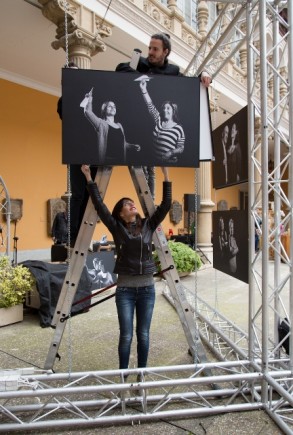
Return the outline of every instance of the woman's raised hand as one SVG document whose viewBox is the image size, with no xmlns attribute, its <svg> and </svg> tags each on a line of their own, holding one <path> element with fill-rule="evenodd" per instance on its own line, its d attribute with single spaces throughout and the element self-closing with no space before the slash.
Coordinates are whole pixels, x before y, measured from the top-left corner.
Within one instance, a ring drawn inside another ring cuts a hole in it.
<svg viewBox="0 0 293 435">
<path fill-rule="evenodd" d="M 169 181 L 169 179 L 168 168 L 166 167 L 161 167 L 164 177 L 164 181 Z"/>
<path fill-rule="evenodd" d="M 142 93 L 147 93 L 147 81 L 145 80 L 141 80 L 139 86 L 140 84 L 140 86 Z"/>
<path fill-rule="evenodd" d="M 81 170 L 85 176 L 87 181 L 88 182 L 92 181 L 90 169 L 90 166 L 85 164 L 81 166 Z"/>
</svg>

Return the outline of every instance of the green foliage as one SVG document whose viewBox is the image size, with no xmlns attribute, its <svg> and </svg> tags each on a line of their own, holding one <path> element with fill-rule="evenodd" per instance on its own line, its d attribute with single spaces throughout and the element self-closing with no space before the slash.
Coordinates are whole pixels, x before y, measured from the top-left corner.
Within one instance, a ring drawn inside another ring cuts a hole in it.
<svg viewBox="0 0 293 435">
<path fill-rule="evenodd" d="M 201 267 L 202 263 L 200 257 L 197 252 L 196 252 L 186 244 L 179 242 L 172 241 L 168 241 L 168 245 L 175 265 L 178 272 L 192 272 Z M 157 264 L 160 261 L 156 250 L 154 253 L 154 259 Z"/>
<path fill-rule="evenodd" d="M 0 308 L 6 308 L 20 304 L 24 302 L 26 293 L 32 289 L 34 282 L 29 270 L 25 267 L 20 265 L 13 267 L 10 262 L 10 259 L 6 256 L 0 256 Z"/>
</svg>

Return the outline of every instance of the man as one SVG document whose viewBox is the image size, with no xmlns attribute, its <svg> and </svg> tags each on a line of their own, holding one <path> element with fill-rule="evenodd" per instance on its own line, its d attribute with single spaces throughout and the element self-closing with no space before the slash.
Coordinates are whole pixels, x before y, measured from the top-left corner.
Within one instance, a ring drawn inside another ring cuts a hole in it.
<svg viewBox="0 0 293 435">
<path fill-rule="evenodd" d="M 82 220 L 87 204 L 89 196 L 87 191 L 84 177 L 81 171 L 81 165 L 72 164 L 70 167 L 70 186 L 71 190 L 70 209 L 70 246 L 74 247 L 79 230 Z M 62 95 L 57 102 L 57 113 L 62 121 Z M 91 166 L 91 174 L 94 180 L 97 171 L 97 167 Z M 69 62 L 68 68 L 74 69 L 78 69 L 78 66 L 73 62 Z"/>
<path fill-rule="evenodd" d="M 228 181 L 228 174 L 227 155 L 227 146 L 229 133 L 229 129 L 228 125 L 226 125 L 223 130 L 222 133 L 222 139 L 223 157 L 223 164 L 225 172 L 225 182 L 227 185 Z"/>
<path fill-rule="evenodd" d="M 130 62 L 125 63 L 121 63 L 116 67 L 116 71 L 121 72 L 135 72 L 137 71 L 141 73 L 152 74 L 159 74 L 177 76 L 183 76 L 180 72 L 179 67 L 168 62 L 168 57 L 171 51 L 171 45 L 170 36 L 165 33 L 158 33 L 151 36 L 151 38 L 148 50 L 148 58 L 140 57 L 136 70 L 135 70 L 130 66 Z M 152 196 L 154 199 L 155 185 L 155 171 L 154 167 L 144 167 L 144 171 L 150 190 Z M 211 82 L 211 77 L 204 71 L 201 75 L 201 82 L 207 88 Z"/>
</svg>

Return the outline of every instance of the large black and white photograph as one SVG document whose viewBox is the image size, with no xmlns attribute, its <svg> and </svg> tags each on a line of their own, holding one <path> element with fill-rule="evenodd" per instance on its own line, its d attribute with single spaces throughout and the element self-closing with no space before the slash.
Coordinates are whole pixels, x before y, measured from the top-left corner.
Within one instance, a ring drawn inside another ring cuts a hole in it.
<svg viewBox="0 0 293 435">
<path fill-rule="evenodd" d="M 185 77 L 150 75 L 117 72 L 65 69 L 62 74 L 62 95 L 63 105 L 62 134 L 63 138 L 62 159 L 64 164 L 126 165 L 199 167 L 199 123 L 200 119 L 199 100 L 200 79 L 193 77 Z"/>
<path fill-rule="evenodd" d="M 247 106 L 246 106 L 213 131 L 213 139 L 215 159 L 213 163 L 213 187 L 217 189 L 249 181 L 248 180 L 248 136 L 247 132 L 248 126 L 248 117 Z"/>
<path fill-rule="evenodd" d="M 213 233 L 213 267 L 218 270 L 234 277 L 244 282 L 248 283 L 248 214 L 246 210 L 228 210 L 226 211 L 216 211 L 212 213 Z"/>
<path fill-rule="evenodd" d="M 86 266 L 89 277 L 92 283 L 92 289 L 100 289 L 111 285 L 116 283 L 117 279 L 116 274 L 113 273 L 115 262 L 114 251 L 102 251 L 100 252 L 89 253 L 86 260 Z"/>
</svg>

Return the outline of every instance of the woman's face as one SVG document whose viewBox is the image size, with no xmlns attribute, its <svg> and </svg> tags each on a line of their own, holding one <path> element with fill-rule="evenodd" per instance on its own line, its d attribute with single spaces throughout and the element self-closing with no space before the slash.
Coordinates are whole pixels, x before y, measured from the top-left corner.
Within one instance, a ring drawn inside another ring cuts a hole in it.
<svg viewBox="0 0 293 435">
<path fill-rule="evenodd" d="M 221 218 L 220 217 L 219 226 L 221 231 L 225 230 L 224 229 L 224 220 Z"/>
<path fill-rule="evenodd" d="M 116 114 L 116 106 L 114 102 L 110 102 L 107 104 L 106 111 L 106 116 L 115 116 Z"/>
<path fill-rule="evenodd" d="M 231 137 L 234 138 L 235 138 L 235 137 L 237 133 L 237 128 L 235 122 L 232 126 L 231 131 Z"/>
<path fill-rule="evenodd" d="M 234 233 L 234 221 L 231 219 L 229 223 L 230 234 L 233 235 Z"/>
<path fill-rule="evenodd" d="M 173 110 L 172 106 L 168 103 L 166 103 L 163 108 L 163 114 L 164 120 L 168 121 L 169 120 L 173 120 Z"/>
<path fill-rule="evenodd" d="M 127 200 L 125 200 L 123 204 L 123 206 L 120 212 L 120 217 L 126 222 L 130 222 L 134 220 L 137 214 L 137 209 L 133 201 Z"/>
</svg>

